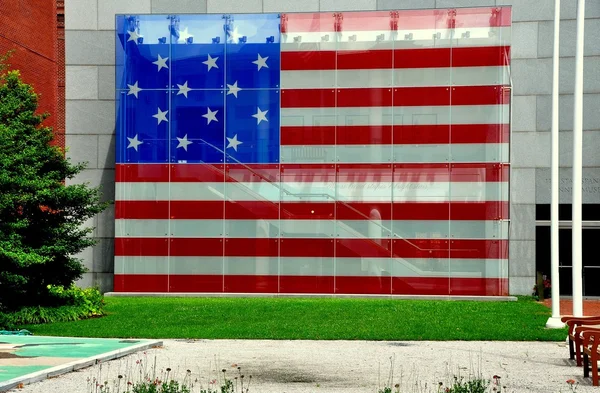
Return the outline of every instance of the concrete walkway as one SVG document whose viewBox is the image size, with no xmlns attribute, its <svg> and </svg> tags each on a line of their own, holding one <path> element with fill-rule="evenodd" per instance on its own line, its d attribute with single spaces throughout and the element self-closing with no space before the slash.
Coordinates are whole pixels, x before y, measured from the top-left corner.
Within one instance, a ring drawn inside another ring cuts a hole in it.
<svg viewBox="0 0 600 393">
<path fill-rule="evenodd" d="M 498 375 L 505 392 L 564 392 L 571 391 L 566 381 L 570 379 L 580 382 L 577 392 L 600 392 L 600 388 L 591 386 L 591 380 L 582 378 L 582 370 L 568 361 L 568 349 L 564 342 L 389 342 L 337 341 L 198 340 L 164 340 L 164 347 L 133 355 L 24 387 L 19 392 L 28 393 L 37 392 L 70 393 L 91 391 L 88 385 L 96 380 L 107 381 L 112 393 L 119 374 L 123 376 L 121 390 L 127 381 L 139 379 L 140 373 L 165 379 L 167 367 L 171 369 L 168 374 L 182 377 L 190 370 L 192 380 L 196 380 L 194 393 L 199 390 L 201 384 L 206 388 L 212 380 L 222 378 L 222 369 L 226 369 L 226 375 L 233 379 L 240 367 L 246 384 L 251 378 L 250 393 L 285 392 L 374 392 L 387 381 L 392 362 L 394 371 L 392 384 L 401 383 L 403 392 L 437 392 L 439 382 L 446 384 L 456 375 L 480 374 L 487 378 Z"/>
</svg>

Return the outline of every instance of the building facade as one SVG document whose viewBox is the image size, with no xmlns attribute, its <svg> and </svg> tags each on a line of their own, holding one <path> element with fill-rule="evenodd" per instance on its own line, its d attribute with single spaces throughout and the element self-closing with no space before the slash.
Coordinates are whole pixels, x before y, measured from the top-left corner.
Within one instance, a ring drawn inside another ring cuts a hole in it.
<svg viewBox="0 0 600 393">
<path fill-rule="evenodd" d="M 553 9 L 553 0 L 520 1 L 446 1 L 438 0 L 416 1 L 390 1 L 380 0 L 342 1 L 320 0 L 300 2 L 254 0 L 241 3 L 230 1 L 184 1 L 138 0 L 124 3 L 110 0 L 67 1 L 66 8 L 66 126 L 68 153 L 74 161 L 88 161 L 88 168 L 74 181 L 102 185 L 106 199 L 115 200 L 115 114 L 115 14 L 209 13 L 214 14 L 243 13 L 311 12 L 361 10 L 380 10 L 466 7 L 512 6 L 511 75 L 513 84 L 510 187 L 510 233 L 508 273 L 508 294 L 529 294 L 535 282 L 536 272 L 545 270 L 548 262 L 542 257 L 549 246 L 545 231 L 547 223 L 545 216 L 549 202 L 550 128 Z M 600 163 L 599 159 L 600 131 L 600 49 L 600 3 L 587 0 L 584 89 L 584 203 L 589 214 L 584 213 L 586 232 L 593 243 L 594 205 L 600 204 L 600 193 L 597 184 L 600 180 Z M 564 185 L 561 189 L 561 203 L 570 204 L 570 182 L 574 64 L 575 20 L 576 0 L 562 1 L 561 24 L 561 175 Z M 106 291 L 114 290 L 115 211 L 113 207 L 89 223 L 96 227 L 94 235 L 99 241 L 97 246 L 81 254 L 90 271 L 82 280 L 83 285 L 98 285 Z M 564 272 L 568 272 L 568 253 L 565 253 Z M 568 239 L 568 222 L 564 222 L 565 228 L 563 238 Z M 589 258 L 583 265 L 593 267 L 593 258 Z"/>
</svg>

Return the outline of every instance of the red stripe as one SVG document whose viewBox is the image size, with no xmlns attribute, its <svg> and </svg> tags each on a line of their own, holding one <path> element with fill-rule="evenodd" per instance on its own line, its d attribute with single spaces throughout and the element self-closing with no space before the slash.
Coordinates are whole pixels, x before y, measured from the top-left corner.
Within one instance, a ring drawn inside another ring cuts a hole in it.
<svg viewBox="0 0 600 393">
<path fill-rule="evenodd" d="M 336 30 L 335 24 L 337 19 L 340 23 L 338 28 L 342 31 L 361 31 L 390 30 L 396 25 L 400 30 L 413 29 L 442 29 L 458 27 L 499 27 L 511 25 L 511 7 L 483 7 L 479 8 L 434 9 L 420 10 L 408 10 L 353 12 L 341 12 L 335 14 L 331 12 L 315 13 L 302 13 L 282 14 L 282 33 L 316 32 L 331 32 Z M 397 24 L 391 24 L 396 20 Z"/>
<path fill-rule="evenodd" d="M 281 58 L 281 71 L 298 71 L 321 70 L 335 70 L 337 67 L 337 51 L 320 51 L 318 46 L 315 44 L 315 50 L 311 51 L 284 51 L 280 52 Z M 386 69 L 390 67 L 382 67 Z"/>
<path fill-rule="evenodd" d="M 451 67 L 468 67 L 491 66 L 506 66 L 510 65 L 511 46 L 490 46 L 488 47 L 458 47 L 452 48 L 451 55 Z"/>
<path fill-rule="evenodd" d="M 332 276 L 291 276 L 279 275 L 279 293 L 291 293 L 334 294 L 334 284 L 335 278 Z"/>
<path fill-rule="evenodd" d="M 508 240 L 480 240 L 458 239 L 454 240 L 430 239 L 394 239 L 391 247 L 394 257 L 407 258 L 436 258 L 443 259 L 447 258 L 480 259 L 508 259 Z"/>
<path fill-rule="evenodd" d="M 508 279 L 498 278 L 449 278 L 445 277 L 433 278 L 409 277 L 392 277 L 392 294 L 397 295 L 444 295 L 467 296 L 508 296 Z"/>
<path fill-rule="evenodd" d="M 295 182 L 324 182 L 347 181 L 359 182 L 392 181 L 392 164 L 269 164 L 269 169 L 264 168 L 255 170 L 250 166 L 241 170 L 228 169 L 227 178 L 229 182 L 281 182 L 284 187 L 286 183 Z M 509 165 L 496 163 L 462 163 L 452 164 L 438 163 L 432 164 L 393 164 L 394 181 L 456 181 L 461 182 L 508 181 Z M 204 177 L 210 164 L 178 164 L 173 166 L 176 171 L 184 171 L 191 174 L 189 182 L 223 182 L 224 176 L 218 181 L 210 177 Z M 148 177 L 142 180 L 138 178 L 121 178 L 122 182 L 148 181 Z M 153 182 L 168 182 L 168 178 L 161 178 L 155 175 Z M 137 165 L 143 170 L 152 166 L 147 164 Z M 155 202 L 146 201 L 148 207 Z M 156 208 L 165 209 L 164 205 Z M 182 182 L 182 177 L 177 180 Z"/>
<path fill-rule="evenodd" d="M 451 295 L 474 296 L 508 296 L 508 278 L 459 278 L 437 277 L 380 277 L 324 276 L 264 276 L 242 275 L 229 276 L 215 275 L 155 275 L 115 274 L 114 279 L 114 292 L 189 292 L 202 293 L 223 291 L 222 283 L 225 282 L 224 292 L 267 293 L 316 293 L 369 294 L 414 295 Z M 332 289 L 335 281 L 335 290 Z M 280 284 L 278 289 L 278 280 Z"/>
<path fill-rule="evenodd" d="M 363 220 L 368 217 L 384 220 L 412 220 L 421 221 L 432 220 L 436 221 L 457 220 L 488 220 L 509 219 L 509 206 L 508 202 L 487 201 L 485 202 L 435 202 L 431 203 L 419 202 L 388 203 L 382 202 L 353 202 L 349 203 L 337 202 L 335 214 L 337 220 Z"/>
<path fill-rule="evenodd" d="M 336 258 L 368 258 L 366 257 L 375 258 L 390 258 L 392 254 L 392 242 L 388 239 L 370 239 L 366 238 L 362 239 L 337 239 L 335 245 L 335 254 Z M 344 262 L 339 259 L 338 260 L 339 264 Z"/>
<path fill-rule="evenodd" d="M 168 275 L 148 275 L 126 274 L 114 274 L 114 291 L 117 292 L 169 292 L 169 287 L 168 283 L 169 277 Z M 192 275 L 187 277 L 193 277 Z"/>
<path fill-rule="evenodd" d="M 224 291 L 234 293 L 278 293 L 278 283 L 279 279 L 278 276 L 262 275 L 224 275 Z"/>
<path fill-rule="evenodd" d="M 163 256 L 184 257 L 195 256 L 236 257 L 281 257 L 366 258 L 425 258 L 445 259 L 450 258 L 475 259 L 508 259 L 508 240 L 480 240 L 458 239 L 454 240 L 434 239 L 385 239 L 353 238 L 341 239 L 313 238 L 160 238 L 117 238 L 115 242 L 115 256 Z"/>
<path fill-rule="evenodd" d="M 431 106 L 468 105 L 498 105 L 508 103 L 510 95 L 500 86 L 464 86 L 442 87 L 398 87 L 393 89 L 389 88 L 356 88 L 338 89 L 336 94 L 330 89 L 282 89 L 281 108 L 359 107 L 372 107 L 391 106 L 398 107 Z"/>
<path fill-rule="evenodd" d="M 391 288 L 392 278 L 388 276 L 386 277 L 371 277 L 349 276 L 335 276 L 335 293 L 344 294 L 391 294 Z"/>
<path fill-rule="evenodd" d="M 317 108 L 328 107 L 336 107 L 335 98 L 335 89 L 281 89 L 281 108 L 315 107 Z"/>
<path fill-rule="evenodd" d="M 242 220 L 277 219 L 312 220 L 316 219 L 361 220 L 371 216 L 373 211 L 377 212 L 377 220 L 486 220 L 509 219 L 508 202 L 496 201 L 474 202 L 363 202 L 287 202 L 245 201 L 238 203 L 227 203 L 225 210 L 225 218 Z M 223 219 L 222 209 L 216 212 L 212 201 L 170 201 L 171 209 L 181 212 L 171 219 Z M 117 201 L 115 219 L 168 219 L 169 215 L 162 209 L 151 210 L 147 208 L 145 202 L 139 201 Z M 157 203 L 167 205 L 168 201 Z"/>
<path fill-rule="evenodd" d="M 117 164 L 115 168 L 115 182 L 165 182 L 169 180 L 169 165 L 163 164 Z"/>
<path fill-rule="evenodd" d="M 281 257 L 327 257 L 332 258 L 334 257 L 335 247 L 333 239 L 319 238 L 288 238 L 280 240 Z M 279 255 L 271 255 L 275 257 Z"/>
<path fill-rule="evenodd" d="M 365 126 L 287 126 L 281 127 L 281 144 L 291 146 L 314 145 L 376 145 L 399 144 L 438 144 L 461 143 L 508 143 L 510 128 L 508 124 L 466 124 L 464 125 L 419 125 L 393 126 L 389 125 Z"/>
<path fill-rule="evenodd" d="M 223 292 L 223 287 L 224 281 L 222 275 L 169 275 L 169 292 L 197 293 L 202 292 Z"/>
<path fill-rule="evenodd" d="M 115 238 L 115 245 L 114 256 L 169 256 L 169 238 Z"/>
</svg>

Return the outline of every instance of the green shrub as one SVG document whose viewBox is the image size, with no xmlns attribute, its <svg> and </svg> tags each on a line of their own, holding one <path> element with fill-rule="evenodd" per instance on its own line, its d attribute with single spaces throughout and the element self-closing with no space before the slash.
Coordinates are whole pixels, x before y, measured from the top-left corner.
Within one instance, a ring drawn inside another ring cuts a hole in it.
<svg viewBox="0 0 600 393">
<path fill-rule="evenodd" d="M 29 307 L 24 307 L 17 311 L 9 313 L 0 313 L 0 327 L 7 329 L 14 329 L 19 326 L 27 324 L 34 324 L 72 321 L 104 315 L 104 299 L 98 288 L 92 288 L 82 289 L 72 284 L 68 289 L 61 286 L 48 286 L 49 296 L 45 306 Z"/>
<path fill-rule="evenodd" d="M 104 210 L 109 204 L 103 200 L 99 187 L 92 188 L 87 184 L 69 184 L 67 180 L 72 179 L 85 168 L 85 164 L 73 163 L 66 157 L 63 150 L 52 144 L 54 133 L 42 123 L 48 114 L 38 114 L 38 97 L 33 88 L 22 80 L 19 71 L 3 71 L 7 56 L 0 55 L 0 264 L 0 311 L 7 312 L 17 311 L 22 307 L 43 306 L 48 296 L 48 284 L 68 286 L 83 275 L 85 269 L 81 259 L 76 257 L 80 252 L 96 243 L 90 235 L 93 229 L 84 225 L 88 220 Z"/>
</svg>

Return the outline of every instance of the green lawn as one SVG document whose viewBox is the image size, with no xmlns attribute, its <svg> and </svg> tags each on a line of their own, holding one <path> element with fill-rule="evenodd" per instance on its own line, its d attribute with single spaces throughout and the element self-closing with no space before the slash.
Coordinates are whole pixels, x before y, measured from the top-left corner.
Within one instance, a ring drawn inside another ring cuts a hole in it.
<svg viewBox="0 0 600 393">
<path fill-rule="evenodd" d="M 265 339 L 381 340 L 526 340 L 557 341 L 566 339 L 566 330 L 548 330 L 544 328 L 551 311 L 542 304 L 525 297 L 516 302 L 436 301 L 414 300 L 237 298 L 132 298 L 108 297 L 106 301 L 107 317 L 71 322 L 24 326 L 38 335 L 139 338 Z"/>
</svg>

